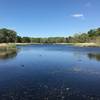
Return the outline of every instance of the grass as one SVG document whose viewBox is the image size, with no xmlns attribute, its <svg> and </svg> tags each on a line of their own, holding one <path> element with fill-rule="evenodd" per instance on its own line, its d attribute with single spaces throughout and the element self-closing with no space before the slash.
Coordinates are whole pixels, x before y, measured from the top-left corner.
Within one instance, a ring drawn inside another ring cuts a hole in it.
<svg viewBox="0 0 100 100">
<path fill-rule="evenodd" d="M 17 52 L 16 44 L 14 43 L 0 43 L 0 59 L 9 58 L 15 56 Z"/>
<path fill-rule="evenodd" d="M 0 49 L 15 49 L 17 45 L 18 46 L 24 46 L 36 44 L 44 44 L 42 43 L 0 43 Z M 56 44 L 61 44 L 62 46 L 62 44 L 75 46 L 82 47 L 100 47 L 100 43 L 53 43 Z"/>
<path fill-rule="evenodd" d="M 53 43 L 55 44 L 59 44 L 70 45 L 80 47 L 100 47 L 100 43 Z"/>
<path fill-rule="evenodd" d="M 54 43 L 57 44 L 62 44 L 75 46 L 80 47 L 100 47 L 100 43 Z"/>
<path fill-rule="evenodd" d="M 75 46 L 82 47 L 100 47 L 100 43 L 51 43 L 53 44 L 57 44 L 64 45 L 62 44 Z M 42 43 L 16 43 L 17 46 L 22 46 L 35 44 L 44 44 Z M 48 44 L 48 43 L 47 42 L 47 44 Z"/>
<path fill-rule="evenodd" d="M 0 43 L 0 50 L 1 50 L 4 49 L 2 50 L 9 49 L 16 49 L 16 44 L 14 43 Z"/>
<path fill-rule="evenodd" d="M 74 43 L 70 45 L 81 47 L 100 47 L 100 43 Z"/>
<path fill-rule="evenodd" d="M 41 43 L 15 43 L 17 47 L 18 46 L 24 46 L 36 44 L 43 44 Z"/>
</svg>

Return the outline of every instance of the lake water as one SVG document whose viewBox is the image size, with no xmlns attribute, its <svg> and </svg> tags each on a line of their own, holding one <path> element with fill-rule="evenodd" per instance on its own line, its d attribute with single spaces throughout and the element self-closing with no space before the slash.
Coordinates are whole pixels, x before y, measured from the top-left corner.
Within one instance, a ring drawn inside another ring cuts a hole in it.
<svg viewBox="0 0 100 100">
<path fill-rule="evenodd" d="M 7 50 L 4 54 L 4 52 L 0 52 L 0 100 L 100 100 L 100 48 L 89 48 L 87 47 L 83 48 L 70 46 L 62 45 L 32 45 L 28 46 L 18 46 L 18 52 L 8 53 Z"/>
</svg>

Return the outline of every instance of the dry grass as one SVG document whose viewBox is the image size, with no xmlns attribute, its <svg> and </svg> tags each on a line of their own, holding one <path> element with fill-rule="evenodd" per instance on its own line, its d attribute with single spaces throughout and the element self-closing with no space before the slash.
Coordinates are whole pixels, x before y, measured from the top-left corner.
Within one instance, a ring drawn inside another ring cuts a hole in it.
<svg viewBox="0 0 100 100">
<path fill-rule="evenodd" d="M 72 45 L 76 46 L 83 47 L 100 47 L 100 44 L 98 43 L 75 43 Z"/>
<path fill-rule="evenodd" d="M 7 47 L 9 45 L 5 43 L 0 43 L 0 48 L 3 47 Z"/>
<path fill-rule="evenodd" d="M 16 48 L 16 44 L 14 43 L 0 43 L 0 49 L 7 48 Z"/>
</svg>

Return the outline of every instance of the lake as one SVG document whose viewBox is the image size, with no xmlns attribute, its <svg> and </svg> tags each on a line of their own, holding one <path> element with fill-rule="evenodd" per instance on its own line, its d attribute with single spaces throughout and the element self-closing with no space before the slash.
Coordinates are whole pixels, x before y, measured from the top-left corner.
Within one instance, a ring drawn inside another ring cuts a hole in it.
<svg viewBox="0 0 100 100">
<path fill-rule="evenodd" d="M 18 51 L 10 53 L 12 52 L 4 51 L 0 51 L 0 100 L 100 100 L 100 48 L 93 47 L 95 48 L 84 47 L 84 48 L 65 45 L 48 45 L 44 44 L 46 45 L 37 45 L 21 46 L 17 46 Z"/>
</svg>

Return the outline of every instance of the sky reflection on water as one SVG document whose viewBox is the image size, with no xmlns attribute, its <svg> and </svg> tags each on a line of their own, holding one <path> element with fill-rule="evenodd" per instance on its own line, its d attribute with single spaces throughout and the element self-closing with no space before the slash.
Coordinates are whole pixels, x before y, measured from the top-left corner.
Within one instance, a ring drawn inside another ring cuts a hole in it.
<svg viewBox="0 0 100 100">
<path fill-rule="evenodd" d="M 63 45 L 32 45 L 28 46 L 19 46 L 16 48 L 20 48 L 20 52 L 16 52 L 13 57 L 8 58 L 8 55 L 6 60 L 2 57 L 0 57 L 0 99 L 3 100 L 68 100 L 96 100 L 100 100 L 100 86 L 99 88 L 100 82 L 100 62 L 99 58 L 100 54 L 100 48 L 82 48 Z"/>
</svg>

